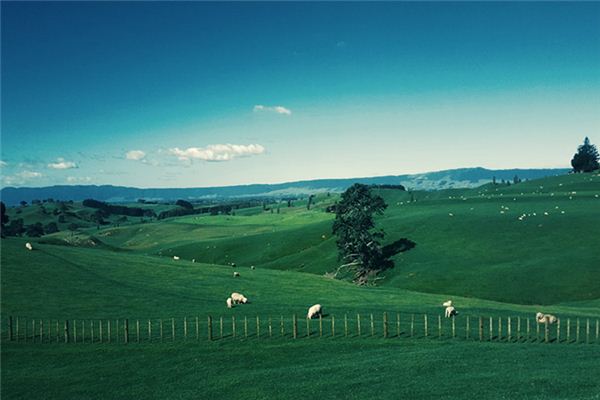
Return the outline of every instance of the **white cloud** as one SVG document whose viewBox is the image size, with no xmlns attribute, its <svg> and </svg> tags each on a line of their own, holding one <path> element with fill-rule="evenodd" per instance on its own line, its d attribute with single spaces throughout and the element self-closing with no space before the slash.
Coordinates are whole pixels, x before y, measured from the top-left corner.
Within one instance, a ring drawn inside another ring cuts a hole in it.
<svg viewBox="0 0 600 400">
<path fill-rule="evenodd" d="M 70 176 L 66 178 L 67 182 L 71 183 L 90 182 L 91 182 L 91 177 L 76 177 Z"/>
<path fill-rule="evenodd" d="M 225 144 L 217 144 L 213 145 L 209 145 L 204 148 L 196 147 L 192 147 L 185 149 L 174 148 L 169 149 L 169 153 L 178 157 L 179 160 L 186 161 L 193 159 L 199 159 L 207 161 L 229 161 L 237 157 L 245 157 L 264 153 L 265 149 L 262 145 L 256 144 L 245 145 Z"/>
<path fill-rule="evenodd" d="M 253 109 L 254 112 L 274 112 L 278 114 L 286 115 L 290 115 L 293 114 L 291 110 L 285 107 L 281 106 L 273 106 L 255 105 Z"/>
<path fill-rule="evenodd" d="M 131 150 L 126 153 L 126 159 L 131 160 L 143 160 L 146 155 L 147 154 L 143 151 L 139 150 Z"/>
<path fill-rule="evenodd" d="M 0 167 L 5 167 L 9 164 L 8 163 L 2 160 L 0 160 Z"/>
<path fill-rule="evenodd" d="M 16 174 L 16 176 L 22 179 L 25 179 L 38 178 L 42 177 L 42 174 L 38 172 L 31 171 L 25 170 L 26 171 L 22 171 Z"/>
<path fill-rule="evenodd" d="M 58 158 L 56 162 L 48 164 L 48 168 L 61 170 L 77 168 L 77 167 L 76 163 L 69 161 L 67 161 L 63 158 Z"/>
</svg>

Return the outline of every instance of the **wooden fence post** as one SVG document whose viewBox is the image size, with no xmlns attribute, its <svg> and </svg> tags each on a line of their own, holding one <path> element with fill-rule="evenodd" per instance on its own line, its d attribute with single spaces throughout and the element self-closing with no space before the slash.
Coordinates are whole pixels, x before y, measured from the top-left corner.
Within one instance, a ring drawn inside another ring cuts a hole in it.
<svg viewBox="0 0 600 400">
<path fill-rule="evenodd" d="M 212 320 L 212 316 L 209 315 L 207 318 L 207 332 L 208 340 L 211 341 L 213 340 Z"/>
<path fill-rule="evenodd" d="M 322 321 L 322 317 L 319 313 L 319 337 L 322 337 L 323 335 L 323 328 Z"/>
<path fill-rule="evenodd" d="M 237 334 L 236 329 L 236 324 L 235 315 L 232 315 L 232 334 L 233 338 L 236 338 Z"/>
<path fill-rule="evenodd" d="M 586 320 L 586 343 L 589 344 L 590 328 L 590 321 L 588 317 Z"/>
<path fill-rule="evenodd" d="M 11 316 L 9 316 L 9 321 L 8 325 L 9 331 L 9 341 L 13 341 L 13 317 Z"/>
<path fill-rule="evenodd" d="M 124 338 L 125 344 L 128 344 L 129 342 L 129 320 L 127 319 L 125 319 L 124 332 Z"/>
<path fill-rule="evenodd" d="M 548 321 L 547 318 L 544 324 L 544 331 L 545 343 L 548 343 L 549 341 L 549 328 Z"/>
<path fill-rule="evenodd" d="M 19 339 L 19 317 L 16 317 L 16 340 L 18 343 Z M 57 337 L 57 343 L 58 341 L 58 321 L 57 323 L 57 327 L 56 331 Z"/>
<path fill-rule="evenodd" d="M 187 317 L 184 317 L 184 340 L 187 341 L 188 336 L 187 321 Z"/>
<path fill-rule="evenodd" d="M 411 319 L 411 324 L 410 328 L 411 330 L 411 337 L 414 337 L 414 322 L 415 316 L 416 315 L 412 314 Z"/>
<path fill-rule="evenodd" d="M 576 331 L 576 343 L 579 343 L 580 339 L 580 320 L 581 319 L 577 318 Z"/>
<path fill-rule="evenodd" d="M 272 338 L 272 317 L 270 316 L 269 315 L 268 322 L 269 338 Z"/>
<path fill-rule="evenodd" d="M 69 343 L 69 324 L 68 320 L 65 320 L 64 325 L 64 341 L 65 343 Z"/>
<path fill-rule="evenodd" d="M 360 338 L 361 335 L 361 329 L 360 318 L 360 314 L 357 314 L 357 333 Z"/>
<path fill-rule="evenodd" d="M 441 315 L 438 314 L 438 338 L 441 339 L 442 337 L 442 319 Z M 426 330 L 427 332 L 427 329 Z"/>
<path fill-rule="evenodd" d="M 558 319 L 557 322 L 557 332 L 556 337 L 557 343 L 560 343 L 560 319 Z"/>
<path fill-rule="evenodd" d="M 137 343 L 140 343 L 140 325 L 139 320 L 136 320 L 136 339 Z"/>
<path fill-rule="evenodd" d="M 597 343 L 599 339 L 600 328 L 599 327 L 599 319 L 596 319 L 596 322 L 595 337 Z"/>
<path fill-rule="evenodd" d="M 36 332 L 35 319 L 33 319 L 32 322 L 32 342 L 35 343 L 36 339 Z M 76 341 L 76 335 L 74 335 L 75 343 Z"/>
<path fill-rule="evenodd" d="M 94 322 L 92 319 L 90 322 L 90 337 L 91 343 L 94 343 Z M 99 340 L 101 344 L 102 342 L 102 320 L 99 320 Z"/>
<path fill-rule="evenodd" d="M 297 318 L 296 314 L 293 314 L 293 338 L 296 339 L 297 339 L 298 333 Z"/>
<path fill-rule="evenodd" d="M 331 323 L 332 337 L 335 337 L 335 316 L 332 315 L 331 319 Z"/>
<path fill-rule="evenodd" d="M 81 324 L 82 338 L 82 343 L 85 343 L 85 320 L 82 320 Z M 40 332 L 44 331 L 43 330 L 42 326 L 40 326 Z M 40 320 L 40 324 L 43 324 L 43 320 Z"/>
<path fill-rule="evenodd" d="M 115 333 L 116 341 L 118 344 L 120 340 L 119 337 L 119 319 L 117 319 L 115 325 Z"/>
<path fill-rule="evenodd" d="M 466 332 L 465 336 L 467 340 L 470 338 L 470 316 L 467 315 L 466 320 L 466 325 L 465 332 Z"/>
<path fill-rule="evenodd" d="M 512 340 L 511 320 L 511 317 L 508 317 L 507 322 L 507 330 L 508 342 L 511 342 Z"/>
<path fill-rule="evenodd" d="M 348 337 L 348 321 L 347 314 L 345 314 L 344 317 L 344 327 L 345 337 Z"/>
<path fill-rule="evenodd" d="M 39 321 L 40 331 L 40 343 L 43 343 L 43 320 L 41 320 Z M 85 337 L 84 338 L 85 340 Z"/>
<path fill-rule="evenodd" d="M 244 319 L 244 336 L 247 340 L 248 336 L 248 323 L 247 316 L 245 316 Z"/>
<path fill-rule="evenodd" d="M 148 341 L 151 342 L 152 342 L 152 328 L 151 321 L 152 320 L 148 319 L 148 324 L 147 329 L 148 327 Z"/>
<path fill-rule="evenodd" d="M 374 337 L 375 333 L 374 324 L 374 318 L 372 312 L 370 315 L 370 321 L 371 333 L 371 337 Z"/>
<path fill-rule="evenodd" d="M 520 342 L 521 338 L 521 316 L 517 317 L 517 341 Z"/>
<path fill-rule="evenodd" d="M 200 325 L 199 318 L 197 315 L 195 318 L 195 322 L 196 338 L 198 342 L 200 339 Z"/>
<path fill-rule="evenodd" d="M 479 320 L 479 340 L 482 341 L 483 339 L 483 319 L 480 315 Z"/>
<path fill-rule="evenodd" d="M 568 344 L 570 341 L 570 318 L 568 318 L 567 321 L 567 330 L 566 337 L 567 335 L 566 340 Z"/>
<path fill-rule="evenodd" d="M 526 331 L 527 339 L 525 340 L 529 341 L 530 339 L 530 320 L 528 317 L 526 320 Z"/>
<path fill-rule="evenodd" d="M 60 339 L 59 324 L 59 320 L 57 320 L 56 323 L 56 342 L 59 343 Z M 17 332 L 18 330 L 18 318 L 17 320 Z"/>
<path fill-rule="evenodd" d="M 400 319 L 400 314 L 398 311 L 397 314 L 396 322 L 397 328 L 397 337 L 400 337 L 401 332 Z"/>
<path fill-rule="evenodd" d="M 285 335 L 285 331 L 284 320 L 283 315 L 281 315 L 280 320 L 280 325 L 281 337 L 284 337 Z"/>
<path fill-rule="evenodd" d="M 260 322 L 259 317 L 257 314 L 256 321 L 256 332 L 257 338 L 260 338 Z"/>
<path fill-rule="evenodd" d="M 383 324 L 384 334 L 384 338 L 388 338 L 388 316 L 387 312 L 384 312 L 383 315 Z"/>
<path fill-rule="evenodd" d="M 427 337 L 428 337 L 428 315 L 426 314 L 424 314 L 424 336 Z"/>
<path fill-rule="evenodd" d="M 161 344 L 164 340 L 164 336 L 163 321 L 161 318 L 159 321 L 160 340 Z"/>
<path fill-rule="evenodd" d="M 221 315 L 220 320 L 220 338 L 223 339 L 224 335 L 224 333 L 223 318 Z M 187 335 L 187 328 L 186 330 L 186 337 Z"/>
<path fill-rule="evenodd" d="M 175 330 L 175 319 L 173 318 L 171 319 L 172 341 L 175 341 L 175 335 L 176 337 Z"/>
<path fill-rule="evenodd" d="M 489 341 L 492 341 L 493 339 L 493 318 L 491 317 L 489 317 Z"/>
<path fill-rule="evenodd" d="M 456 330 L 455 321 L 455 317 L 452 317 L 452 337 L 455 338 L 456 336 Z"/>
<path fill-rule="evenodd" d="M 502 328 L 501 317 L 498 317 L 498 340 L 501 341 L 502 339 Z"/>
</svg>

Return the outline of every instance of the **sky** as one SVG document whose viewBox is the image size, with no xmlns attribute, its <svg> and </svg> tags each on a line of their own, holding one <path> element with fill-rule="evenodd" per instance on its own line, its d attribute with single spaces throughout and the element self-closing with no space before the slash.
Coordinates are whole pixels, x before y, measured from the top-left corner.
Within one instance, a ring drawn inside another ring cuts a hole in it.
<svg viewBox="0 0 600 400">
<path fill-rule="evenodd" d="M 497 169 L 567 167 L 573 154 L 585 136 L 600 145 L 600 3 L 369 3 L 35 2 L 1 2 L 1 186 L 44 186 L 62 184 L 108 184 L 142 187 L 194 187 L 283 182 L 306 179 L 392 175 L 477 166 Z"/>
</svg>

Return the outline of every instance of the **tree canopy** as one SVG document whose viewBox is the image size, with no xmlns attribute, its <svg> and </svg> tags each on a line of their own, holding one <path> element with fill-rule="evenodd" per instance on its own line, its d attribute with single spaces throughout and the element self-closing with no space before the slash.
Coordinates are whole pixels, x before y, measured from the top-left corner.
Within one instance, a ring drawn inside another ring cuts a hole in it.
<svg viewBox="0 0 600 400">
<path fill-rule="evenodd" d="M 590 172 L 596 170 L 600 168 L 599 161 L 599 154 L 597 149 L 595 145 L 591 144 L 588 137 L 585 137 L 583 145 L 578 146 L 577 153 L 572 157 L 571 163 L 574 172 Z"/>
<path fill-rule="evenodd" d="M 340 268 L 347 267 L 354 271 L 354 280 L 361 284 L 367 283 L 370 276 L 375 275 L 386 266 L 380 241 L 384 236 L 384 232 L 380 230 L 375 230 L 374 215 L 382 214 L 387 206 L 384 200 L 378 195 L 373 194 L 368 186 L 361 184 L 354 184 L 343 193 L 340 201 L 336 206 L 336 216 L 333 226 L 333 233 L 338 237 L 337 242 L 339 257 L 345 263 Z"/>
</svg>

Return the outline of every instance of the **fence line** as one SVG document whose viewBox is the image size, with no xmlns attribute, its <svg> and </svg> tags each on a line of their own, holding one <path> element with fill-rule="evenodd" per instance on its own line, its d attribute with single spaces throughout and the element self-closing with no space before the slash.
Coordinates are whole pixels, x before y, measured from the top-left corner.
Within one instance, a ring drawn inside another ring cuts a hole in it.
<svg viewBox="0 0 600 400">
<path fill-rule="evenodd" d="M 600 318 L 578 317 L 573 325 L 570 318 L 559 320 L 554 324 L 534 322 L 535 330 L 532 335 L 530 318 L 477 316 L 473 324 L 469 315 L 450 318 L 437 314 L 403 314 L 396 312 L 396 319 L 386 311 L 379 314 L 367 313 L 367 335 L 364 331 L 363 315 L 357 313 L 354 317 L 345 313 L 336 328 L 336 315 L 319 316 L 318 320 L 305 319 L 305 324 L 301 322 L 296 314 L 289 316 L 279 315 L 279 334 L 277 334 L 277 316 L 255 317 L 255 323 L 250 323 L 247 315 L 241 321 L 234 314 L 230 318 L 207 316 L 204 324 L 199 316 L 162 319 L 77 319 L 48 320 L 9 316 L 1 320 L 0 339 L 4 342 L 20 342 L 40 344 L 58 343 L 73 344 L 148 343 L 188 341 L 195 336 L 196 341 L 204 340 L 211 341 L 232 339 L 313 338 L 336 338 L 362 337 L 388 339 L 407 337 L 434 340 L 491 341 L 518 343 L 600 344 Z M 243 336 L 238 330 L 243 322 Z"/>
</svg>

